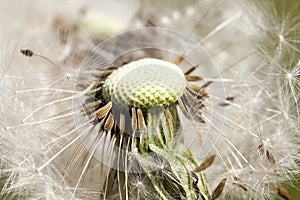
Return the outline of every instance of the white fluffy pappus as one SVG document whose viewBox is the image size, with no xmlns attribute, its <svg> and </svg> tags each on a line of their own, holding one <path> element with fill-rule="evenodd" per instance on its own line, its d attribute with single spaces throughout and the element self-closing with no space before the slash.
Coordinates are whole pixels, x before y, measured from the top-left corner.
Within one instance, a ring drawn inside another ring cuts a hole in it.
<svg viewBox="0 0 300 200">
<path fill-rule="evenodd" d="M 289 9 L 282 0 L 279 10 L 272 1 L 256 2 L 244 2 L 219 0 L 211 1 L 199 0 L 191 1 L 136 2 L 135 12 L 129 7 L 121 6 L 121 10 L 130 12 L 128 30 L 138 27 L 161 27 L 168 28 L 177 32 L 160 29 L 162 31 L 137 31 L 145 40 L 134 38 L 129 32 L 114 36 L 98 46 L 98 42 L 124 29 L 109 32 L 97 37 L 102 28 L 96 27 L 97 32 L 90 32 L 93 22 L 87 26 L 78 22 L 84 11 L 98 4 L 101 13 L 101 3 L 77 1 L 75 3 L 54 1 L 47 1 L 47 7 L 35 1 L 28 1 L 23 5 L 31 5 L 26 10 L 19 7 L 7 11 L 1 18 L 1 94 L 0 171 L 3 197 L 10 197 L 30 199 L 81 199 L 122 198 L 121 189 L 114 185 L 109 188 L 116 194 L 106 197 L 103 190 L 109 169 L 98 159 L 97 152 L 110 162 L 113 157 L 113 147 L 118 147 L 117 138 L 111 139 L 107 137 L 97 140 L 92 128 L 81 129 L 91 124 L 88 118 L 77 118 L 83 112 L 80 103 L 83 97 L 97 87 L 90 82 L 98 79 L 91 72 L 95 67 L 107 64 L 122 52 L 147 45 L 153 40 L 153 47 L 171 51 L 176 55 L 186 57 L 187 62 L 199 61 L 197 70 L 192 75 L 200 75 L 208 82 L 207 91 L 210 99 L 203 113 L 205 124 L 190 128 L 188 122 L 182 117 L 184 139 L 185 143 L 200 164 L 210 155 L 216 155 L 214 162 L 204 171 L 210 194 L 225 177 L 226 184 L 221 197 L 249 199 L 273 198 L 277 195 L 286 195 L 280 185 L 285 182 L 293 181 L 300 169 L 296 162 L 299 158 L 299 92 L 300 88 L 299 37 L 297 30 L 300 21 L 289 13 Z M 161 199 L 160 195 L 147 178 L 129 172 L 126 185 L 131 199 Z M 206 53 L 189 57 L 191 43 L 181 38 L 175 41 L 174 37 L 182 34 L 197 42 Z M 34 56 L 28 59 L 18 51 L 28 48 L 33 49 Z M 143 57 L 153 52 L 137 51 L 129 54 L 133 57 Z M 171 60 L 175 56 L 159 52 L 155 56 Z M 164 160 L 153 156 L 157 166 L 164 165 Z M 1 8 L 8 8 L 15 3 L 1 2 Z M 212 66 L 218 74 L 211 74 L 205 67 Z M 84 80 L 89 82 L 85 87 L 78 87 Z M 39 57 L 39 55 L 46 56 L 51 62 Z M 112 16 L 118 14 L 110 7 Z M 186 62 L 182 69 L 188 70 Z M 15 13 L 18 20 L 12 20 Z"/>
</svg>

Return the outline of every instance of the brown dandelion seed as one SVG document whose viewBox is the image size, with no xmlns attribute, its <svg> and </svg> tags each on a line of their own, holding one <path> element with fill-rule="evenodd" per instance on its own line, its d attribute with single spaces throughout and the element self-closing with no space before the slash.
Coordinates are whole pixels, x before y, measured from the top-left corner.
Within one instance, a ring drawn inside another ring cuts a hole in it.
<svg viewBox="0 0 300 200">
<path fill-rule="evenodd" d="M 232 102 L 234 99 L 234 97 L 230 96 L 226 98 L 226 100 Z"/>
<path fill-rule="evenodd" d="M 97 110 L 93 113 L 90 115 L 93 117 L 95 117 L 99 119 L 105 118 L 111 109 L 112 107 L 112 102 L 107 103 L 105 106 L 104 106 L 101 108 Z"/>
<path fill-rule="evenodd" d="M 265 150 L 264 149 L 264 145 L 261 143 L 258 147 L 259 152 L 262 156 L 263 155 Z"/>
<path fill-rule="evenodd" d="M 142 111 L 139 109 L 137 109 L 137 113 L 138 123 L 138 127 L 140 132 L 143 133 L 145 128 L 145 122 Z"/>
<path fill-rule="evenodd" d="M 149 19 L 145 21 L 145 26 L 148 27 L 156 27 L 157 26 L 154 21 L 153 21 Z"/>
<path fill-rule="evenodd" d="M 98 92 L 103 88 L 99 87 L 96 87 L 96 88 L 91 90 L 88 92 L 86 93 L 88 94 L 91 95 L 89 94 L 94 94 Z"/>
<path fill-rule="evenodd" d="M 224 102 L 219 103 L 219 106 L 226 107 L 224 106 L 228 106 L 233 102 L 234 98 L 235 97 L 227 97 Z"/>
<path fill-rule="evenodd" d="M 277 194 L 282 198 L 285 200 L 292 200 L 291 196 L 290 195 L 287 190 L 277 185 L 274 185 L 277 190 Z"/>
<path fill-rule="evenodd" d="M 104 126 L 104 130 L 106 133 L 112 130 L 112 129 L 114 125 L 114 121 L 115 123 L 112 113 L 110 113 L 106 121 L 105 122 Z"/>
<path fill-rule="evenodd" d="M 34 56 L 32 55 L 34 54 L 32 50 L 28 49 L 25 50 L 21 49 L 20 52 L 24 55 L 30 57 Z"/>
<path fill-rule="evenodd" d="M 202 85 L 201 88 L 205 88 L 209 86 L 209 85 L 213 83 L 212 81 L 208 81 Z"/>
<path fill-rule="evenodd" d="M 83 107 L 84 111 L 87 113 L 89 113 L 95 110 L 95 108 L 99 106 L 102 102 L 101 100 L 98 100 L 96 101 L 84 104 Z"/>
<path fill-rule="evenodd" d="M 239 187 L 245 191 L 248 191 L 248 189 L 245 184 L 239 177 L 235 176 L 233 178 L 235 182 L 232 184 L 238 186 Z"/>
<path fill-rule="evenodd" d="M 206 158 L 205 159 L 200 165 L 193 170 L 193 172 L 199 172 L 204 170 L 210 166 L 211 166 L 211 165 L 213 162 L 216 156 L 215 154 L 210 156 L 209 156 Z"/>
<path fill-rule="evenodd" d="M 245 191 L 246 191 L 247 193 L 248 189 L 245 185 L 246 184 L 242 183 L 234 182 L 233 185 L 235 185 L 239 187 Z"/>
<path fill-rule="evenodd" d="M 219 102 L 219 106 L 224 107 L 231 105 L 230 104 L 225 102 L 221 102 L 220 104 Z"/>
<path fill-rule="evenodd" d="M 20 52 L 24 55 L 29 57 L 36 56 L 41 58 L 47 61 L 53 65 L 57 67 L 59 67 L 59 65 L 58 65 L 48 58 L 44 56 L 34 53 L 32 50 L 28 49 L 21 49 Z"/>
<path fill-rule="evenodd" d="M 187 75 L 191 74 L 198 66 L 198 65 L 194 66 L 193 66 L 187 70 L 184 74 Z"/>
<path fill-rule="evenodd" d="M 194 82 L 203 80 L 203 78 L 199 76 L 193 75 L 185 75 L 186 80 L 189 81 Z"/>
<path fill-rule="evenodd" d="M 269 162 L 273 165 L 277 164 L 276 163 L 275 159 L 272 153 L 268 150 L 266 150 L 266 155 Z"/>
<path fill-rule="evenodd" d="M 179 65 L 181 62 L 182 64 L 183 59 L 184 61 L 184 56 L 182 55 L 180 56 L 178 56 L 173 62 L 174 64 Z"/>
<path fill-rule="evenodd" d="M 134 108 L 132 108 L 132 112 L 131 121 L 132 131 L 135 132 L 136 132 L 137 128 L 137 122 L 136 109 Z"/>
<path fill-rule="evenodd" d="M 201 86 L 195 85 L 190 83 L 188 89 L 188 91 L 192 93 L 194 95 L 201 99 L 208 96 L 203 86 Z"/>
<path fill-rule="evenodd" d="M 103 70 L 93 70 L 92 73 L 95 77 L 99 77 L 100 79 L 97 81 L 104 81 L 107 77 L 108 76 L 115 70 L 113 69 L 107 69 Z"/>
<path fill-rule="evenodd" d="M 224 189 L 226 182 L 227 179 L 225 178 L 223 179 L 222 179 L 214 191 L 213 191 L 211 200 L 214 200 L 218 198 L 218 196 L 219 198 L 221 194 Z"/>
</svg>

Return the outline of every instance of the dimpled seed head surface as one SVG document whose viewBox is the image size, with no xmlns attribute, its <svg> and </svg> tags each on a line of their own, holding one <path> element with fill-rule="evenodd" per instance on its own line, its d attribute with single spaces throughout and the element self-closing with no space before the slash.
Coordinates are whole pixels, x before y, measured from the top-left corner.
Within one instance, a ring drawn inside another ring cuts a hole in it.
<svg viewBox="0 0 300 200">
<path fill-rule="evenodd" d="M 112 101 L 115 105 L 123 108 L 127 108 L 133 106 L 141 108 L 149 108 L 156 105 L 166 106 L 175 102 L 176 102 L 179 97 L 182 96 L 183 92 L 186 87 L 186 81 L 182 70 L 176 65 L 170 62 L 158 59 L 150 58 L 146 58 L 131 62 L 121 67 L 112 73 L 106 80 L 103 86 L 103 92 L 104 98 L 108 101 Z"/>
</svg>

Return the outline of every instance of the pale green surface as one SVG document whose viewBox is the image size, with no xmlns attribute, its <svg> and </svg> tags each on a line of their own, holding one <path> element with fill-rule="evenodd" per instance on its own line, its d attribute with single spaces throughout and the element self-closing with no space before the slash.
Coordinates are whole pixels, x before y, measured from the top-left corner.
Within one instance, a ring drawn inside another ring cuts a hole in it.
<svg viewBox="0 0 300 200">
<path fill-rule="evenodd" d="M 107 78 L 103 87 L 104 95 L 107 101 L 112 101 L 114 105 L 126 109 L 133 106 L 148 109 L 156 105 L 167 106 L 176 102 L 179 97 L 182 96 L 183 92 L 186 87 L 186 81 L 182 70 L 175 64 L 162 60 L 150 58 L 144 58 L 127 64 L 115 71 Z"/>
</svg>

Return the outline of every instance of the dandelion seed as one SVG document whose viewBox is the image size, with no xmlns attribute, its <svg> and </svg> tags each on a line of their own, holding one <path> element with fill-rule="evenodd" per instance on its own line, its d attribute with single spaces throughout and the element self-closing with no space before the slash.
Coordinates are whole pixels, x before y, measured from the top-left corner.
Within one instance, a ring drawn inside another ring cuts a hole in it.
<svg viewBox="0 0 300 200">
<path fill-rule="evenodd" d="M 275 187 L 277 190 L 278 195 L 281 197 L 286 200 L 291 200 L 292 199 L 290 195 L 287 190 L 286 190 L 283 188 L 276 185 L 275 186 Z"/>
<path fill-rule="evenodd" d="M 248 190 L 245 184 L 240 178 L 235 176 L 234 178 L 233 176 L 233 178 L 235 182 L 233 184 L 239 187 L 245 191 L 247 192 Z"/>
<path fill-rule="evenodd" d="M 33 56 L 33 52 L 29 49 L 25 49 L 27 50 L 21 50 L 21 53 L 25 55 L 26 56 L 32 57 Z"/>
<path fill-rule="evenodd" d="M 223 106 L 228 106 L 233 102 L 234 98 L 235 97 L 227 97 L 225 102 L 219 103 L 219 105 L 225 107 Z"/>
<path fill-rule="evenodd" d="M 214 160 L 216 155 L 212 155 L 208 157 L 199 165 L 199 166 L 194 169 L 194 172 L 198 172 L 203 170 L 207 168 L 212 164 Z"/>
<path fill-rule="evenodd" d="M 21 49 L 20 52 L 24 55 L 29 57 L 36 56 L 42 58 L 46 60 L 52 64 L 56 66 L 58 65 L 54 63 L 54 62 L 47 58 L 41 55 L 35 54 L 32 50 L 28 49 L 25 50 Z"/>
<path fill-rule="evenodd" d="M 216 199 L 220 196 L 223 191 L 226 181 L 226 179 L 222 179 L 214 191 L 213 190 L 212 196 L 212 200 Z"/>
<path fill-rule="evenodd" d="M 266 155 L 270 163 L 274 165 L 276 162 L 274 157 L 270 151 L 268 150 L 266 150 Z"/>
</svg>

